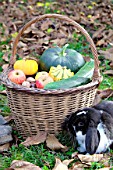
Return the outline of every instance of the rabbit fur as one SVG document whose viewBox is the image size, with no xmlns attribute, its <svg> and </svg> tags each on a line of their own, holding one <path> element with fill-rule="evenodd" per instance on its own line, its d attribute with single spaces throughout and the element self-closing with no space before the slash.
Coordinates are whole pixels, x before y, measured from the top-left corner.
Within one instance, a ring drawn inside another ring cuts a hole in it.
<svg viewBox="0 0 113 170">
<path fill-rule="evenodd" d="M 73 138 L 73 141 L 79 145 L 77 149 L 80 153 L 86 153 L 91 154 L 98 153 L 102 153 L 107 151 L 112 143 L 113 143 L 113 101 L 102 101 L 102 102 L 94 106 L 86 108 L 79 110 L 67 117 L 64 123 L 64 127 L 69 131 Z"/>
</svg>

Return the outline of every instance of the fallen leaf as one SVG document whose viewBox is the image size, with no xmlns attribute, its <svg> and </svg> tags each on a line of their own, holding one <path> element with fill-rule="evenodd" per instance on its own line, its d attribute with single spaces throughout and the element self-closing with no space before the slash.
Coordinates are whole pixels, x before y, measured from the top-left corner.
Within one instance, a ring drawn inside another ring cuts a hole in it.
<svg viewBox="0 0 113 170">
<path fill-rule="evenodd" d="M 100 39 L 102 40 L 97 41 L 96 46 L 100 46 L 104 44 L 105 44 L 105 40 L 104 39 Z"/>
<path fill-rule="evenodd" d="M 52 150 L 57 150 L 64 149 L 64 151 L 67 147 L 68 146 L 63 146 L 53 134 L 48 134 L 46 141 L 47 147 L 51 149 Z"/>
<path fill-rule="evenodd" d="M 18 46 L 18 48 L 22 48 L 25 47 L 23 48 L 27 47 L 27 45 L 21 41 L 19 41 Z"/>
<path fill-rule="evenodd" d="M 93 105 L 95 105 L 102 101 L 103 99 L 107 99 L 112 96 L 113 96 L 113 90 L 111 89 L 106 89 L 104 90 L 97 90 L 97 92 L 94 100 Z"/>
<path fill-rule="evenodd" d="M 68 169 L 71 170 L 83 170 L 85 168 L 89 168 L 89 165 L 83 164 L 79 162 L 77 162 L 73 164 L 71 168 Z"/>
<path fill-rule="evenodd" d="M 104 167 L 110 167 L 112 162 L 110 160 L 111 155 L 109 153 L 105 153 L 103 157 L 99 162 L 100 163 L 104 165 Z"/>
<path fill-rule="evenodd" d="M 4 91 L 0 91 L 0 94 L 4 95 L 8 95 L 7 94 L 6 90 L 2 90 Z"/>
<path fill-rule="evenodd" d="M 7 116 L 4 117 L 4 118 L 7 122 L 8 123 L 12 120 L 14 120 L 14 117 L 11 115 Z"/>
<path fill-rule="evenodd" d="M 6 52 L 3 56 L 2 59 L 7 62 L 9 62 L 9 57 L 8 59 L 9 53 L 10 52 Z"/>
<path fill-rule="evenodd" d="M 79 158 L 81 162 L 89 163 L 92 162 L 96 162 L 100 161 L 103 157 L 103 154 L 98 154 L 88 155 L 78 154 L 78 158 Z"/>
<path fill-rule="evenodd" d="M 74 154 L 73 152 L 71 157 L 73 158 L 77 158 L 78 152 L 74 152 Z"/>
<path fill-rule="evenodd" d="M 110 65 L 111 69 L 113 69 L 113 62 L 111 62 Z"/>
<path fill-rule="evenodd" d="M 3 151 L 8 151 L 8 150 L 10 147 L 10 143 L 7 143 L 3 145 L 0 145 L 0 153 L 5 152 Z"/>
<path fill-rule="evenodd" d="M 14 170 L 41 170 L 41 168 L 40 167 L 33 164 L 29 162 L 20 160 L 14 160 L 11 164 L 10 168 L 12 168 Z"/>
<path fill-rule="evenodd" d="M 9 64 L 3 64 L 2 69 L 4 70 L 8 68 Z"/>
<path fill-rule="evenodd" d="M 48 19 L 42 23 L 41 26 L 41 30 L 43 30 L 43 31 L 48 29 L 50 27 L 48 26 L 52 24 L 52 21 Z"/>
<path fill-rule="evenodd" d="M 60 159 L 56 158 L 55 168 L 54 166 L 53 170 L 68 170 L 68 166 L 73 160 L 74 159 L 68 160 L 64 160 L 62 163 Z"/>
<path fill-rule="evenodd" d="M 46 139 L 47 133 L 45 132 L 39 132 L 38 134 L 33 136 L 29 137 L 23 142 L 21 144 L 27 147 L 28 146 L 33 145 L 37 145 L 44 142 Z"/>
<path fill-rule="evenodd" d="M 101 50 L 100 49 L 99 53 L 104 56 L 104 58 L 109 60 L 113 62 L 113 47 L 105 51 Z"/>
<path fill-rule="evenodd" d="M 112 168 L 110 167 L 107 167 L 103 168 L 98 169 L 100 170 L 110 170 Z"/>
<path fill-rule="evenodd" d="M 99 38 L 100 36 L 101 34 L 102 36 L 102 32 L 106 27 L 106 25 L 104 25 L 101 27 L 96 31 L 95 32 L 92 37 L 94 39 L 95 38 Z"/>
<path fill-rule="evenodd" d="M 62 163 L 68 166 L 74 159 L 68 159 L 70 160 L 66 160 L 62 161 Z"/>
<path fill-rule="evenodd" d="M 108 97 L 113 95 L 113 90 L 108 88 L 109 89 L 101 90 L 97 90 L 97 95 L 99 95 L 101 99 L 110 98 Z"/>
<path fill-rule="evenodd" d="M 112 75 L 113 75 L 113 70 L 107 70 L 103 72 L 103 74 Z"/>
</svg>

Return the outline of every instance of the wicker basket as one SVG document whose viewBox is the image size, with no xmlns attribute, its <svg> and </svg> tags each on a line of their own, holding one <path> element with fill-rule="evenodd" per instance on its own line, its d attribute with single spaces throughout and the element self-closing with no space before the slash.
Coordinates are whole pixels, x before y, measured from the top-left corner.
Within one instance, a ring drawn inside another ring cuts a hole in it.
<svg viewBox="0 0 113 170">
<path fill-rule="evenodd" d="M 18 131 L 24 138 L 28 136 L 34 135 L 38 133 L 38 131 L 46 131 L 50 133 L 54 133 L 57 134 L 60 130 L 61 132 L 61 126 L 64 119 L 67 115 L 79 109 L 79 108 L 88 107 L 92 105 L 95 97 L 96 91 L 100 81 L 100 77 L 98 57 L 96 48 L 91 38 L 85 29 L 82 27 L 77 23 L 71 19 L 66 16 L 57 14 L 47 14 L 36 17 L 25 25 L 19 32 L 17 36 L 13 45 L 12 55 L 10 59 L 10 64 L 7 70 L 6 70 L 1 74 L 1 78 L 0 78 L 3 84 L 5 84 L 7 91 L 8 102 Z M 81 32 L 86 38 L 90 45 L 91 49 L 92 52 L 94 56 L 95 66 L 92 82 L 88 83 L 87 85 L 83 85 L 75 88 L 62 90 L 48 90 L 22 87 L 21 85 L 17 85 L 8 80 L 7 74 L 13 67 L 13 65 L 16 59 L 16 50 L 18 42 L 20 38 L 24 31 L 34 23 L 42 20 L 46 18 L 53 18 L 68 22 L 70 24 Z"/>
</svg>

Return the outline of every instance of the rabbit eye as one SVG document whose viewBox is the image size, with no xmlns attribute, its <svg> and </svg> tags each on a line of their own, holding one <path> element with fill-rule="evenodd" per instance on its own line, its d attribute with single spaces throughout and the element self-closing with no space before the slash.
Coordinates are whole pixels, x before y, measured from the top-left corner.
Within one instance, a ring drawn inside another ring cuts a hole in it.
<svg viewBox="0 0 113 170">
<path fill-rule="evenodd" d="M 84 123 L 83 122 L 79 122 L 78 125 L 79 126 L 84 126 Z"/>
</svg>

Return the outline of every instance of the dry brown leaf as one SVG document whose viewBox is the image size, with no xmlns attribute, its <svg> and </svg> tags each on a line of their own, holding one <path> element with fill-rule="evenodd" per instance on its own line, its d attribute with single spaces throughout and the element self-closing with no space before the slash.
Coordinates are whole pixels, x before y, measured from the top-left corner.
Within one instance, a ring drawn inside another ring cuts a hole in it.
<svg viewBox="0 0 113 170">
<path fill-rule="evenodd" d="M 99 90 L 97 91 L 97 95 L 99 95 L 101 99 L 103 99 L 108 98 L 108 97 L 113 95 L 113 90 L 108 88 L 108 89 L 103 90 Z"/>
<path fill-rule="evenodd" d="M 47 133 L 45 132 L 39 132 L 38 134 L 27 138 L 24 142 L 20 143 L 27 147 L 28 146 L 33 145 L 37 145 L 44 142 L 46 139 Z"/>
<path fill-rule="evenodd" d="M 103 45 L 104 43 L 105 45 L 105 41 L 106 40 L 102 39 L 98 41 L 97 41 L 96 45 L 99 46 Z"/>
<path fill-rule="evenodd" d="M 113 70 L 107 70 L 103 72 L 103 74 L 112 75 L 113 75 Z"/>
<path fill-rule="evenodd" d="M 4 95 L 8 95 L 7 94 L 6 90 L 2 90 L 4 91 L 0 91 L 0 94 Z"/>
<path fill-rule="evenodd" d="M 18 48 L 24 48 L 22 47 L 26 48 L 28 46 L 26 44 L 21 41 L 19 41 L 18 46 Z"/>
<path fill-rule="evenodd" d="M 113 69 L 113 62 L 111 62 L 110 65 L 111 69 Z"/>
<path fill-rule="evenodd" d="M 68 167 L 64 164 L 62 163 L 60 159 L 56 159 L 56 163 L 54 168 L 52 169 L 55 170 L 68 170 Z"/>
<path fill-rule="evenodd" d="M 66 43 L 66 39 L 64 38 L 60 38 L 62 39 L 57 39 L 51 40 L 51 42 L 58 45 L 59 46 L 61 46 L 65 44 Z"/>
<path fill-rule="evenodd" d="M 9 56 L 9 52 L 7 52 L 3 55 L 2 59 L 7 62 L 9 61 L 8 54 Z"/>
<path fill-rule="evenodd" d="M 101 34 L 102 36 L 102 32 L 106 27 L 106 25 L 102 25 L 102 27 L 101 27 L 96 31 L 94 33 L 92 37 L 94 39 L 95 38 L 99 38 L 100 36 Z"/>
<path fill-rule="evenodd" d="M 62 161 L 62 163 L 68 166 L 74 159 L 68 159 L 70 160 L 66 160 Z"/>
<path fill-rule="evenodd" d="M 113 62 L 113 47 L 105 51 L 100 50 L 99 53 L 105 57 L 105 59 L 107 59 Z"/>
<path fill-rule="evenodd" d="M 0 145 L 0 153 L 5 151 L 9 151 L 8 150 L 10 147 L 10 143 L 7 143 L 3 145 Z"/>
<path fill-rule="evenodd" d="M 52 150 L 57 150 L 64 149 L 64 151 L 67 147 L 68 146 L 63 146 L 53 134 L 48 134 L 46 141 L 47 145 L 47 147 L 51 149 Z"/>
<path fill-rule="evenodd" d="M 50 27 L 48 26 L 52 24 L 52 21 L 48 19 L 42 23 L 41 26 L 41 30 L 43 30 L 43 31 L 48 29 Z"/>
<path fill-rule="evenodd" d="M 2 69 L 4 70 L 8 68 L 9 64 L 3 64 Z"/>
<path fill-rule="evenodd" d="M 113 90 L 111 89 L 106 89 L 104 90 L 97 90 L 97 92 L 94 100 L 93 105 L 95 105 L 102 101 L 102 99 L 106 99 L 112 96 L 113 96 Z"/>
<path fill-rule="evenodd" d="M 83 170 L 85 168 L 89 168 L 89 166 L 85 164 L 79 163 L 81 162 L 77 162 L 73 164 L 71 168 L 68 169 L 71 170 Z"/>
<path fill-rule="evenodd" d="M 78 154 L 78 158 L 79 158 L 81 162 L 89 163 L 92 162 L 96 162 L 100 161 L 103 157 L 103 154 L 99 154 L 89 155 Z"/>
<path fill-rule="evenodd" d="M 12 120 L 14 120 L 14 117 L 11 115 L 7 116 L 4 117 L 4 118 L 7 122 L 8 123 Z"/>
<path fill-rule="evenodd" d="M 40 167 L 33 164 L 29 162 L 20 160 L 14 160 L 11 164 L 10 168 L 12 168 L 14 170 L 41 170 L 41 168 Z"/>
<path fill-rule="evenodd" d="M 110 170 L 111 167 L 106 167 L 105 168 L 101 168 L 98 170 Z"/>
</svg>

